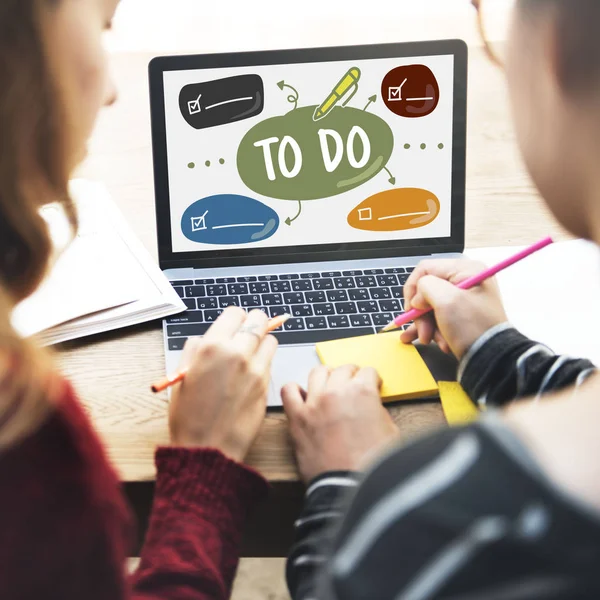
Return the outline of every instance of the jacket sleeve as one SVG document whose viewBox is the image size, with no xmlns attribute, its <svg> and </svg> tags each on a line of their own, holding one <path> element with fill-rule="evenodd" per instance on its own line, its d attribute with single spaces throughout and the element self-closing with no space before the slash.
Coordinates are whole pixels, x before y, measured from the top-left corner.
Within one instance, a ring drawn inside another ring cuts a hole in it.
<svg viewBox="0 0 600 600">
<path fill-rule="evenodd" d="M 509 324 L 505 323 L 489 330 L 476 341 L 463 358 L 459 366 L 458 378 L 467 393 L 480 407 L 491 406 L 501 406 L 513 400 L 528 397 L 539 397 L 543 394 L 583 383 L 597 368 L 588 360 L 557 355 L 544 345 L 533 341 L 520 333 Z"/>
<path fill-rule="evenodd" d="M 267 492 L 267 485 L 264 479 L 253 471 L 228 459 L 217 450 L 205 449 L 160 448 L 156 454 L 157 480 L 152 515 L 138 570 L 132 577 L 132 600 L 224 600 L 230 597 L 232 584 L 238 564 L 242 532 L 247 514 Z"/>
</svg>

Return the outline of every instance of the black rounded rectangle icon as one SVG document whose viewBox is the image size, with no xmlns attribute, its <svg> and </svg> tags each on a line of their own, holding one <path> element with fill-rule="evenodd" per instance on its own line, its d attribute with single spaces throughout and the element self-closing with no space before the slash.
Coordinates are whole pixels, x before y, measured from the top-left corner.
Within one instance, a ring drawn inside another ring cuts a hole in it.
<svg viewBox="0 0 600 600">
<path fill-rule="evenodd" d="M 179 100 L 181 113 L 187 123 L 196 129 L 201 129 L 219 126 L 253 117 L 261 113 L 264 107 L 264 86 L 262 78 L 255 74 L 248 74 L 184 86 L 180 93 Z"/>
</svg>

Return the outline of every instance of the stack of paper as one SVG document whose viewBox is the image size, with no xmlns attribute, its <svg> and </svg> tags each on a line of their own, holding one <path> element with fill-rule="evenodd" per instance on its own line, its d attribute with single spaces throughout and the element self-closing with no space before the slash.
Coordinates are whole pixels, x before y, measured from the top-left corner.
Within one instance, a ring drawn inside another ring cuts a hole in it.
<svg viewBox="0 0 600 600">
<path fill-rule="evenodd" d="M 72 182 L 71 192 L 79 212 L 80 226 L 77 237 L 62 251 L 44 283 L 34 294 L 17 306 L 12 315 L 13 326 L 23 336 L 37 336 L 41 344 L 48 345 L 144 322 L 185 311 L 185 306 L 142 244 L 135 236 L 103 186 L 82 180 Z M 41 210 L 49 225 L 53 240 L 57 249 L 63 248 L 69 235 L 64 215 L 57 205 L 50 205 Z"/>
</svg>

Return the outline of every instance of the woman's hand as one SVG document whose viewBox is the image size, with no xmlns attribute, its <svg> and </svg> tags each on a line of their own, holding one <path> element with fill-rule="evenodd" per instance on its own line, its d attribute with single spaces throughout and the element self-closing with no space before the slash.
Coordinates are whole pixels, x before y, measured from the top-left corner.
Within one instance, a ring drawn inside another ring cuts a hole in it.
<svg viewBox="0 0 600 600">
<path fill-rule="evenodd" d="M 461 290 L 454 285 L 482 271 L 486 267 L 481 263 L 467 259 L 445 260 L 424 260 L 414 271 L 406 282 L 404 289 L 407 311 L 411 308 L 424 309 L 433 308 L 434 312 L 424 316 L 402 334 L 402 341 L 409 344 L 418 338 L 421 343 L 428 344 L 434 339 L 444 352 L 452 352 L 459 360 L 477 339 L 490 328 L 507 320 L 497 284 L 495 279 L 490 279 L 470 290 Z"/>
<path fill-rule="evenodd" d="M 256 310 L 248 314 L 241 308 L 232 307 L 227 309 L 211 327 L 203 338 L 192 338 L 186 343 L 180 368 L 189 368 L 184 381 L 173 390 L 169 419 L 172 443 L 177 446 L 217 448 L 232 460 L 243 461 L 259 431 L 265 415 L 271 363 L 277 348 L 277 341 L 272 335 L 267 335 L 268 319 L 264 312 Z"/>
<path fill-rule="evenodd" d="M 375 370 L 346 366 L 330 371 L 326 366 L 314 368 L 309 377 L 307 393 L 301 390 L 297 384 L 287 384 L 281 392 L 286 413 L 290 422 L 290 431 L 294 443 L 298 465 L 302 478 L 307 482 L 324 472 L 335 470 L 358 470 L 364 467 L 370 457 L 397 436 L 398 430 L 386 409 L 382 405 L 379 392 L 381 381 Z"/>
</svg>

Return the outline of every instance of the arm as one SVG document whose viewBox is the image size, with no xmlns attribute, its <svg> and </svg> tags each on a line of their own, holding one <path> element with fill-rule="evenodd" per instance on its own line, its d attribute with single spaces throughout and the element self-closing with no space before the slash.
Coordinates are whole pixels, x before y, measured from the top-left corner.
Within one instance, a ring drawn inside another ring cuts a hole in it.
<svg viewBox="0 0 600 600">
<path fill-rule="evenodd" d="M 224 600 L 230 597 L 232 583 L 238 563 L 240 541 L 246 516 L 267 491 L 267 484 L 257 473 L 227 458 L 218 450 L 202 449 L 164 448 L 158 450 L 156 457 L 157 479 L 153 510 L 139 568 L 132 578 L 132 600 Z"/>
<path fill-rule="evenodd" d="M 597 369 L 590 361 L 556 355 L 544 345 L 532 341 L 513 328 L 506 322 L 487 331 L 472 345 L 460 362 L 458 374 L 459 380 L 470 397 L 481 406 L 503 405 L 514 399 L 529 397 L 538 397 L 548 392 L 582 384 Z"/>
</svg>

